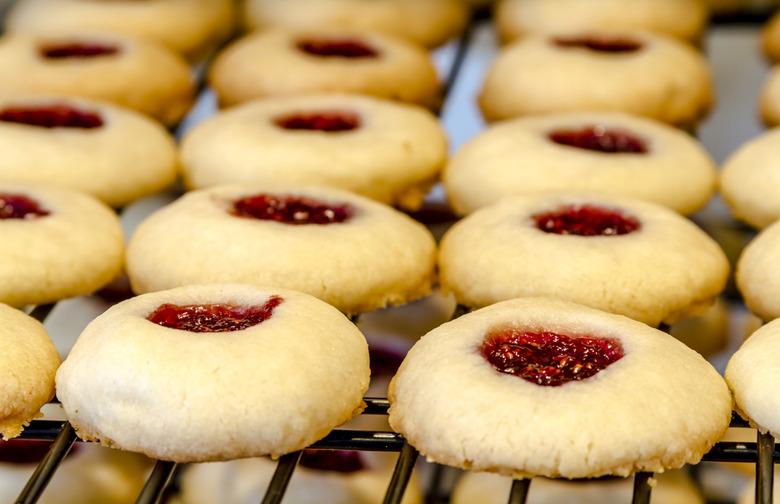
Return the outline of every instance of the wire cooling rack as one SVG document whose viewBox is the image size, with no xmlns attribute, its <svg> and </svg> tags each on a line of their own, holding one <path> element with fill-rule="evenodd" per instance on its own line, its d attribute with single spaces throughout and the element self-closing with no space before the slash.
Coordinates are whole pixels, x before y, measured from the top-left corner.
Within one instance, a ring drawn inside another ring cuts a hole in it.
<svg viewBox="0 0 780 504">
<path fill-rule="evenodd" d="M 477 12 L 461 38 L 438 51 L 436 56 L 443 79 L 443 122 L 457 123 L 457 129 L 451 131 L 451 140 L 455 146 L 485 127 L 476 116 L 447 114 L 450 104 L 472 90 L 485 68 L 485 55 L 474 49 L 474 39 L 486 36 L 484 26 L 489 21 L 483 13 Z M 396 432 L 337 429 L 308 448 L 324 450 L 346 450 L 396 452 L 398 456 L 393 475 L 388 482 L 384 500 L 385 504 L 400 503 L 418 458 L 418 452 Z M 37 502 L 61 463 L 75 442 L 80 442 L 67 420 L 32 420 L 31 425 L 22 432 L 21 439 L 51 441 L 51 446 L 15 502 L 19 504 L 31 504 Z M 737 462 L 755 464 L 756 504 L 772 504 L 774 464 L 780 457 L 772 436 L 756 433 L 756 442 L 719 442 L 704 456 L 703 461 L 714 462 Z M 164 500 L 182 464 L 157 460 L 136 502 L 140 504 L 152 504 Z M 302 452 L 295 452 L 280 457 L 276 471 L 261 502 L 265 504 L 281 503 Z M 435 465 L 426 494 L 426 504 L 443 504 L 448 503 L 452 480 L 447 473 L 453 469 Z M 770 12 L 764 8 L 757 11 L 745 11 L 713 19 L 714 24 L 747 25 L 755 27 L 766 20 Z M 634 476 L 633 504 L 649 504 L 652 493 L 652 473 L 639 473 Z M 532 480 L 514 480 L 507 498 L 509 504 L 525 504 Z M 366 408 L 362 415 L 386 415 L 389 406 L 386 398 L 365 398 Z M 29 314 L 44 322 L 53 309 L 53 305 L 35 307 Z M 731 427 L 750 429 L 748 422 L 733 414 Z"/>
</svg>

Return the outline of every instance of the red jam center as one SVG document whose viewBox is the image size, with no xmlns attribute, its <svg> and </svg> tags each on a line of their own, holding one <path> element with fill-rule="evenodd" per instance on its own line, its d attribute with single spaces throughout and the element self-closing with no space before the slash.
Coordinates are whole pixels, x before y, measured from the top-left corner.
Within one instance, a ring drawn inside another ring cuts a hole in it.
<svg viewBox="0 0 780 504">
<path fill-rule="evenodd" d="M 627 132 L 607 129 L 602 126 L 587 126 L 577 130 L 556 130 L 549 134 L 550 140 L 558 144 L 594 151 L 606 153 L 647 153 L 646 143 L 641 139 Z"/>
<path fill-rule="evenodd" d="M 641 49 L 642 45 L 639 41 L 631 39 L 627 37 L 613 37 L 604 35 L 602 36 L 561 37 L 554 38 L 554 42 L 556 46 L 566 48 L 582 48 L 597 52 L 620 53 L 626 53 L 635 52 Z"/>
<path fill-rule="evenodd" d="M 18 464 L 38 464 L 45 456 L 51 448 L 52 442 L 48 441 L 17 439 L 0 440 L 0 462 Z M 80 443 L 74 443 L 68 452 L 68 456 L 75 454 L 80 448 Z"/>
<path fill-rule="evenodd" d="M 193 332 L 227 332 L 245 329 L 261 323 L 271 317 L 274 309 L 282 302 L 282 298 L 273 295 L 263 306 L 242 307 L 222 304 L 180 306 L 169 304 L 163 304 L 146 318 L 150 321 L 165 327 Z"/>
<path fill-rule="evenodd" d="M 579 206 L 569 205 L 550 212 L 536 214 L 532 216 L 536 223 L 537 228 L 547 233 L 564 234 L 583 236 L 611 236 L 627 234 L 640 229 L 640 222 L 635 218 L 624 215 L 616 211 L 590 205 Z"/>
<path fill-rule="evenodd" d="M 330 450 L 309 450 L 303 450 L 299 463 L 302 466 L 312 469 L 345 473 L 355 472 L 366 468 L 358 451 Z"/>
<path fill-rule="evenodd" d="M 347 220 L 351 213 L 349 207 L 345 205 L 329 205 L 309 198 L 290 196 L 278 196 L 270 194 L 260 194 L 240 199 L 234 202 L 232 214 L 239 217 L 252 218 L 264 220 L 271 220 L 287 224 L 322 224 L 341 223 Z"/>
<path fill-rule="evenodd" d="M 93 43 L 84 43 L 74 42 L 63 44 L 52 44 L 40 47 L 39 51 L 42 57 L 52 59 L 75 58 L 88 58 L 102 56 L 113 55 L 119 53 L 119 47 L 113 45 Z"/>
<path fill-rule="evenodd" d="M 514 375 L 536 384 L 544 386 L 559 386 L 574 381 L 587 379 L 623 357 L 624 353 L 619 341 L 607 338 L 571 337 L 550 332 L 536 333 L 527 333 L 511 330 L 494 332 L 488 335 L 481 350 L 484 356 L 493 367 L 500 372 Z"/>
<path fill-rule="evenodd" d="M 273 120 L 274 124 L 281 128 L 289 130 L 308 130 L 330 132 L 337 132 L 350 131 L 360 127 L 360 117 L 356 113 L 345 111 L 321 111 L 323 112 L 301 113 L 296 113 L 278 117 Z"/>
<path fill-rule="evenodd" d="M 101 116 L 97 113 L 82 111 L 63 104 L 55 104 L 47 106 L 27 107 L 10 107 L 0 111 L 0 121 L 22 124 L 46 128 L 68 128 L 91 129 L 100 127 L 104 124 Z"/>
<path fill-rule="evenodd" d="M 32 219 L 47 216 L 50 212 L 42 208 L 38 202 L 24 195 L 18 194 L 14 194 L 0 193 L 0 219 Z"/>
<path fill-rule="evenodd" d="M 371 58 L 378 57 L 379 52 L 364 41 L 351 39 L 309 39 L 299 41 L 297 44 L 298 49 L 306 53 L 314 56 L 325 57 L 359 58 Z"/>
</svg>

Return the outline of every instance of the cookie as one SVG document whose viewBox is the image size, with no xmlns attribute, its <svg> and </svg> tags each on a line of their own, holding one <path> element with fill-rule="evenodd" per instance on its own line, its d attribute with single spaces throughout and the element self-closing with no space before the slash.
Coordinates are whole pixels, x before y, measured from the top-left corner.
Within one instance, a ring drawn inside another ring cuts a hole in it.
<svg viewBox="0 0 780 504">
<path fill-rule="evenodd" d="M 760 88 L 757 100 L 758 112 L 761 122 L 768 128 L 772 128 L 780 124 L 780 65 L 771 66 Z"/>
<path fill-rule="evenodd" d="M 752 313 L 765 321 L 770 321 L 780 316 L 780 296 L 780 272 L 777 267 L 777 258 L 780 251 L 780 226 L 775 223 L 765 228 L 749 242 L 740 255 L 736 263 L 735 274 L 736 285 L 745 303 Z"/>
<path fill-rule="evenodd" d="M 732 400 L 722 376 L 700 355 L 666 333 L 627 318 L 552 298 L 516 298 L 466 314 L 429 332 L 414 345 L 389 387 L 389 423 L 429 460 L 451 466 L 517 477 L 591 478 L 609 475 L 626 476 L 639 471 L 658 472 L 698 462 L 722 436 L 730 423 Z"/>
<path fill-rule="evenodd" d="M 434 273 L 436 246 L 432 235 L 424 226 L 397 210 L 353 193 L 321 186 L 223 186 L 191 192 L 153 214 L 139 225 L 128 243 L 127 270 L 133 291 L 137 293 L 155 291 L 188 284 L 231 281 L 284 287 L 308 293 L 329 303 L 348 315 L 365 312 L 389 305 L 401 304 L 429 294 Z"/>
<path fill-rule="evenodd" d="M 760 30 L 760 43 L 763 54 L 771 64 L 775 64 L 780 62 L 780 12 L 775 11 L 763 25 Z"/>
<path fill-rule="evenodd" d="M 429 111 L 420 107 L 362 95 L 319 94 L 261 99 L 233 107 L 202 122 L 186 132 L 181 141 L 180 150 L 185 186 L 196 189 L 225 184 L 311 183 L 340 188 L 358 193 L 388 204 L 415 210 L 421 206 L 425 195 L 438 178 L 438 174 L 447 157 L 447 139 L 436 117 Z"/>
<path fill-rule="evenodd" d="M 194 285 L 138 296 L 113 306 L 88 324 L 56 374 L 57 395 L 69 420 L 81 438 L 160 459 L 179 462 L 212 461 L 266 455 L 276 457 L 305 447 L 362 411 L 364 394 L 369 382 L 369 361 L 366 341 L 354 324 L 332 307 L 308 295 L 284 289 L 258 287 L 240 284 Z"/>
<path fill-rule="evenodd" d="M 0 413 L 0 435 L 4 439 L 16 438 L 33 418 L 40 416 L 40 410 L 54 395 L 54 375 L 60 363 L 60 357 L 46 331 L 40 322 L 18 310 L 0 302 L 0 340 L 4 349 L 0 360 L 1 376 Z"/>
<path fill-rule="evenodd" d="M 725 372 L 725 378 L 733 394 L 735 401 L 735 410 L 755 428 L 764 433 L 768 432 L 775 436 L 780 435 L 780 424 L 777 413 L 780 406 L 774 392 L 780 381 L 780 376 L 776 364 L 780 349 L 778 338 L 780 334 L 780 322 L 773 320 L 760 328 L 751 335 L 729 359 Z"/>
<path fill-rule="evenodd" d="M 221 106 L 228 106 L 261 97 L 322 92 L 359 93 L 437 108 L 441 101 L 438 78 L 430 56 L 421 46 L 394 36 L 372 32 L 338 29 L 321 29 L 295 30 L 276 28 L 250 34 L 237 40 L 218 54 L 208 74 L 209 83 L 216 93 Z"/>
<path fill-rule="evenodd" d="M 114 207 L 121 207 L 135 200 L 161 191 L 173 185 L 178 173 L 177 149 L 171 134 L 157 122 L 131 109 L 100 101 L 71 97 L 19 95 L 0 97 L 0 145 L 4 154 L 0 159 L 0 176 L 3 180 L 57 185 L 87 193 Z"/>
<path fill-rule="evenodd" d="M 465 215 L 508 196 L 532 194 L 550 190 L 592 190 L 651 201 L 687 215 L 704 206 L 714 194 L 717 176 L 716 164 L 704 147 L 690 135 L 668 125 L 648 118 L 617 112 L 570 112 L 512 119 L 491 126 L 462 146 L 447 163 L 442 178 L 449 203 L 458 214 Z"/>
<path fill-rule="evenodd" d="M 692 129 L 710 112 L 714 94 L 711 69 L 704 56 L 687 44 L 671 37 L 647 32 L 560 32 L 554 35 L 530 34 L 502 48 L 488 69 L 479 97 L 479 105 L 487 121 L 499 120 L 525 115 L 584 110 L 621 111 L 651 118 L 683 128 Z"/>
<path fill-rule="evenodd" d="M 359 29 L 384 33 L 401 37 L 430 48 L 438 47 L 454 37 L 463 30 L 468 19 L 468 5 L 462 0 L 382 0 L 367 2 L 360 0 L 290 0 L 283 2 L 272 0 L 246 0 L 243 5 L 244 25 L 253 30 L 280 27 L 303 29 L 317 28 Z"/>
<path fill-rule="evenodd" d="M 553 33 L 572 30 L 586 31 L 590 30 L 602 32 L 606 30 L 629 31 L 638 30 L 668 35 L 696 45 L 700 43 L 708 22 L 708 10 L 703 0 L 641 0 L 632 2 L 630 9 L 622 0 L 600 0 L 584 2 L 580 0 L 501 0 L 497 5 L 495 14 L 496 26 L 500 37 L 504 42 L 515 40 L 531 33 Z"/>
<path fill-rule="evenodd" d="M 439 272 L 442 291 L 452 293 L 461 305 L 479 307 L 520 296 L 553 296 L 633 318 L 653 326 L 672 323 L 704 312 L 724 288 L 728 277 L 729 263 L 720 246 L 692 222 L 669 209 L 644 201 L 595 194 L 550 193 L 533 196 L 508 198 L 471 214 L 457 223 L 445 233 L 440 243 Z"/>
<path fill-rule="evenodd" d="M 6 19 L 6 30 L 11 32 L 35 33 L 48 35 L 61 31 L 72 33 L 85 32 L 102 32 L 123 34 L 158 41 L 192 61 L 203 59 L 229 36 L 234 27 L 234 6 L 231 0 L 146 0 L 142 2 L 75 0 L 20 0 L 9 12 Z"/>
<path fill-rule="evenodd" d="M 51 303 L 63 299 L 91 293 L 113 280 L 122 270 L 124 247 L 123 229 L 115 212 L 91 196 L 67 189 L 50 186 L 5 182 L 0 184 L 0 232 L 5 244 L 13 244 L 4 248 L 4 259 L 0 265 L 0 302 L 18 307 Z"/>
<path fill-rule="evenodd" d="M 178 123 L 194 103 L 195 88 L 190 67 L 180 55 L 153 41 L 112 34 L 88 33 L 80 31 L 69 34 L 63 33 L 39 35 L 10 33 L 0 37 L 0 94 L 46 94 L 83 97 L 108 101 L 140 111 L 169 126 Z"/>
</svg>

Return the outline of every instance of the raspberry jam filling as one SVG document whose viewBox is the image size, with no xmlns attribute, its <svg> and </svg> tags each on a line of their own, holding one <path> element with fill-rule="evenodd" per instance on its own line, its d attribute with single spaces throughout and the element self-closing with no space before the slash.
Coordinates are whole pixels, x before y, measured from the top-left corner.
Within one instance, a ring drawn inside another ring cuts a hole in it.
<svg viewBox="0 0 780 504">
<path fill-rule="evenodd" d="M 33 219 L 46 216 L 51 213 L 47 210 L 43 209 L 38 202 L 24 195 L 16 194 L 0 193 L 0 219 Z"/>
<path fill-rule="evenodd" d="M 119 52 L 119 47 L 114 45 L 107 44 L 74 42 L 72 43 L 46 45 L 39 48 L 40 55 L 49 59 L 80 58 L 89 58 L 103 56 L 114 55 Z"/>
<path fill-rule="evenodd" d="M 608 129 L 602 126 L 587 126 L 577 130 L 556 130 L 547 135 L 550 140 L 558 144 L 594 151 L 606 153 L 647 153 L 646 142 L 628 132 Z"/>
<path fill-rule="evenodd" d="M 354 130 L 360 127 L 360 117 L 356 113 L 345 111 L 323 111 L 308 113 L 302 112 L 281 116 L 274 119 L 274 124 L 279 127 L 288 130 L 306 130 L 330 132 L 341 132 Z"/>
<path fill-rule="evenodd" d="M 639 51 L 643 46 L 639 41 L 626 37 L 618 37 L 603 35 L 601 36 L 586 36 L 564 37 L 557 37 L 553 39 L 555 45 L 564 48 L 582 48 L 597 52 L 618 53 L 627 53 Z"/>
<path fill-rule="evenodd" d="M 574 381 L 587 379 L 623 357 L 624 353 L 619 341 L 607 338 L 583 337 L 572 337 L 551 332 L 531 333 L 512 330 L 489 332 L 481 349 L 483 356 L 497 371 L 520 377 L 527 381 L 544 386 L 559 386 Z"/>
<path fill-rule="evenodd" d="M 79 110 L 64 104 L 55 104 L 46 106 L 22 107 L 10 107 L 0 110 L 0 121 L 5 122 L 16 123 L 46 128 L 67 128 L 90 129 L 101 127 L 104 123 L 100 115 L 96 113 Z"/>
<path fill-rule="evenodd" d="M 165 327 L 193 332 L 227 332 L 245 329 L 258 324 L 270 318 L 275 308 L 282 302 L 282 298 L 273 295 L 261 306 L 242 307 L 223 304 L 193 305 L 180 306 L 171 304 L 163 304 L 146 318 L 150 321 Z"/>
<path fill-rule="evenodd" d="M 611 236 L 627 234 L 640 229 L 640 223 L 638 219 L 624 215 L 617 211 L 586 204 L 581 206 L 573 205 L 567 205 L 550 212 L 540 213 L 532 215 L 538 229 L 548 233 L 563 234 L 583 236 Z"/>
<path fill-rule="evenodd" d="M 302 466 L 312 469 L 345 473 L 350 473 L 360 471 L 366 467 L 359 452 L 357 451 L 333 450 L 314 450 L 308 449 L 303 451 L 299 463 Z"/>
<path fill-rule="evenodd" d="M 287 224 L 328 224 L 345 222 L 351 215 L 351 209 L 346 205 L 330 205 L 309 198 L 293 196 L 280 196 L 269 194 L 260 194 L 240 199 L 234 202 L 231 214 L 238 217 L 251 218 L 266 220 L 271 220 Z"/>
<path fill-rule="evenodd" d="M 16 464 L 37 464 L 43 459 L 50 449 L 52 445 L 51 441 L 32 440 L 22 439 L 12 439 L 10 440 L 0 440 L 0 462 Z M 80 450 L 80 443 L 74 443 L 70 449 L 67 456 L 71 456 Z"/>
<path fill-rule="evenodd" d="M 296 44 L 298 49 L 310 55 L 322 57 L 363 58 L 374 58 L 379 56 L 379 51 L 363 41 L 354 39 L 308 39 L 299 41 Z"/>
</svg>

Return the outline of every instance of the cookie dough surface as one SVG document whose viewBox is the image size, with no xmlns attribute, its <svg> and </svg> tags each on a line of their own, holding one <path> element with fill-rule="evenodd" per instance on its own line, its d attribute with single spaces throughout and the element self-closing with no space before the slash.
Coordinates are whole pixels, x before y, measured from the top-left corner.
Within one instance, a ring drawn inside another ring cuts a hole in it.
<svg viewBox="0 0 780 504">
<path fill-rule="evenodd" d="M 696 462 L 720 439 L 730 423 L 732 399 L 722 376 L 698 354 L 665 333 L 630 319 L 558 300 L 537 298 L 520 298 L 496 304 L 462 316 L 431 331 L 414 345 L 390 385 L 390 425 L 430 460 L 452 466 L 515 477 L 536 476 L 583 478 L 611 475 L 625 476 L 638 471 L 658 472 Z M 577 337 L 612 338 L 622 345 L 624 356 L 590 378 L 547 388 L 512 375 L 499 372 L 485 360 L 480 349 L 488 332 L 503 328 L 537 333 L 550 332 Z"/>
<path fill-rule="evenodd" d="M 0 264 L 0 302 L 19 307 L 49 303 L 93 292 L 113 280 L 122 270 L 124 250 L 123 230 L 115 212 L 91 196 L 67 189 L 40 185 L 7 182 L 0 184 L 0 195 L 23 195 L 38 203 L 42 209 L 51 213 L 37 218 L 14 218 L 0 219 L 0 233 L 5 243 L 14 244 L 4 248 L 4 259 Z"/>
<path fill-rule="evenodd" d="M 88 193 L 114 207 L 121 207 L 141 197 L 157 193 L 172 185 L 178 174 L 178 154 L 173 138 L 163 126 L 150 118 L 130 109 L 100 101 L 71 97 L 35 97 L 27 95 L 0 98 L 0 115 L 13 110 L 51 110 L 53 115 L 63 108 L 97 117 L 103 125 L 92 128 L 62 127 L 51 128 L 9 121 L 0 117 L 0 147 L 4 155 L 0 158 L 0 176 L 5 180 L 56 185 Z"/>
<path fill-rule="evenodd" d="M 165 289 L 186 284 L 229 281 L 278 286 L 302 291 L 324 300 L 347 314 L 361 313 L 389 305 L 402 304 L 430 293 L 434 270 L 436 246 L 433 236 L 424 226 L 397 210 L 354 193 L 320 186 L 281 185 L 277 186 L 223 186 L 191 192 L 155 213 L 140 224 L 131 238 L 127 249 L 127 269 L 134 292 L 139 293 Z M 303 197 L 337 207 L 345 205 L 352 209 L 352 216 L 342 223 L 293 225 L 274 221 L 232 216 L 230 212 L 235 200 L 266 193 L 278 197 Z"/>
<path fill-rule="evenodd" d="M 729 270 L 727 258 L 717 243 L 689 220 L 666 208 L 643 201 L 595 194 L 549 193 L 533 196 L 508 198 L 477 211 L 457 223 L 445 233 L 440 244 L 439 261 L 440 280 L 443 292 L 452 292 L 459 303 L 476 308 L 520 296 L 553 296 L 623 315 L 656 326 L 663 322 L 668 324 L 705 312 L 725 286 Z M 628 234 L 606 236 L 583 236 L 543 232 L 537 227 L 534 215 L 569 207 L 578 208 L 591 206 L 617 212 L 638 220 L 640 228 Z"/>
<path fill-rule="evenodd" d="M 435 181 L 447 157 L 447 139 L 435 116 L 425 108 L 362 95 L 330 94 L 316 94 L 262 99 L 236 106 L 215 115 L 186 132 L 180 144 L 185 186 L 198 189 L 223 184 L 309 183 L 326 185 L 359 193 L 385 203 L 415 209 L 421 205 L 423 198 Z M 311 127 L 283 127 L 277 122 L 297 119 L 299 123 L 310 121 Z M 330 117 L 331 126 L 346 128 L 334 131 L 313 128 L 315 122 L 327 123 Z"/>
<path fill-rule="evenodd" d="M 182 462 L 223 460 L 266 455 L 276 456 L 304 448 L 359 413 L 363 407 L 363 396 L 369 381 L 368 347 L 362 334 L 345 316 L 323 302 L 299 292 L 237 284 L 191 286 L 134 297 L 110 308 L 87 326 L 56 375 L 57 394 L 67 416 L 81 438 L 160 459 Z M 228 332 L 193 332 L 157 325 L 146 318 L 164 303 L 180 306 L 218 304 L 242 307 L 263 306 L 273 295 L 282 298 L 269 317 L 255 326 Z"/>
<path fill-rule="evenodd" d="M 0 303 L 0 340 L 3 350 L 0 356 L 0 435 L 4 439 L 16 438 L 31 420 L 39 416 L 40 408 L 54 397 L 54 375 L 60 363 L 60 357 L 42 324 L 21 311 L 4 304 Z"/>
<path fill-rule="evenodd" d="M 687 215 L 705 205 L 715 191 L 717 174 L 715 162 L 703 147 L 691 136 L 673 127 L 650 119 L 618 112 L 573 112 L 512 119 L 492 126 L 461 147 L 447 163 L 442 177 L 449 202 L 457 213 L 464 215 L 508 196 L 530 194 L 551 190 L 589 190 L 642 199 L 657 203 Z M 636 141 L 644 146 L 646 152 L 603 152 L 556 143 L 550 136 L 556 133 L 582 131 L 587 128 L 594 128 L 594 132 L 602 134 L 598 141 L 610 143 L 609 134 L 614 134 L 618 142 Z"/>
</svg>

